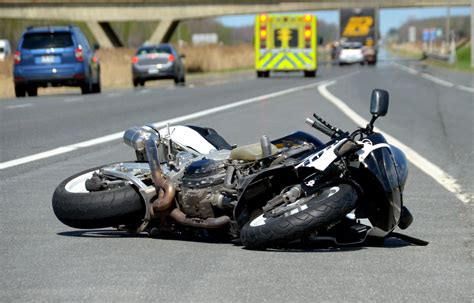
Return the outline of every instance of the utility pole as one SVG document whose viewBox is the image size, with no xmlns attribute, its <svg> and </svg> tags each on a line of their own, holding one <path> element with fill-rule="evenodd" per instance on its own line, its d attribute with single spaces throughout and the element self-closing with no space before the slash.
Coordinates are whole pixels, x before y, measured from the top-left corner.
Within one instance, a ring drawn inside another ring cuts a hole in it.
<svg viewBox="0 0 474 303">
<path fill-rule="evenodd" d="M 449 48 L 450 42 L 450 0 L 447 0 L 447 12 L 445 28 L 445 38 L 446 44 Z"/>
</svg>

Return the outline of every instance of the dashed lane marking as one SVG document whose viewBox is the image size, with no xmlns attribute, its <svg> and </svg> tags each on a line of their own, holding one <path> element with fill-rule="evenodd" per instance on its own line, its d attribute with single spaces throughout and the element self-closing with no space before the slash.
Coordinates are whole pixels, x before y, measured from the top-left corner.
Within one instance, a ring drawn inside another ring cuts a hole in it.
<svg viewBox="0 0 474 303">
<path fill-rule="evenodd" d="M 472 87 L 470 87 L 462 85 L 457 85 L 456 87 L 464 91 L 471 92 L 469 93 L 474 93 L 474 88 Z"/>
<path fill-rule="evenodd" d="M 421 75 L 422 77 L 440 85 L 448 87 L 453 87 L 454 85 L 454 84 L 448 81 L 443 80 L 433 76 L 425 73 L 421 73 Z"/>
<path fill-rule="evenodd" d="M 66 98 L 65 97 L 64 102 L 68 103 L 79 102 L 77 101 L 82 101 L 85 99 L 82 97 L 73 97 L 69 98 Z"/>
<path fill-rule="evenodd" d="M 5 108 L 9 109 L 13 109 L 24 108 L 33 106 L 33 104 L 29 103 L 25 103 L 23 104 L 19 104 L 6 106 Z"/>
<path fill-rule="evenodd" d="M 398 63 L 391 63 L 395 66 L 402 70 L 414 75 L 419 75 L 424 78 L 440 85 L 451 88 L 455 88 L 461 90 L 472 93 L 474 93 L 474 87 L 467 86 L 463 85 L 456 85 L 456 84 L 439 78 L 426 73 L 421 73 L 414 69 Z"/>
</svg>

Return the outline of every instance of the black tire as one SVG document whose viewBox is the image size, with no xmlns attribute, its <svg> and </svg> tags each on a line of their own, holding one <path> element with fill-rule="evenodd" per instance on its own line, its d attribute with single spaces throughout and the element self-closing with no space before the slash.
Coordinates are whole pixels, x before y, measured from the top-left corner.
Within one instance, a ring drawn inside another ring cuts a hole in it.
<svg viewBox="0 0 474 303">
<path fill-rule="evenodd" d="M 27 90 L 27 93 L 29 97 L 33 97 L 37 96 L 38 92 L 38 88 L 35 86 L 28 86 L 26 92 Z"/>
<path fill-rule="evenodd" d="M 140 86 L 143 87 L 145 86 L 145 80 L 140 80 L 139 83 Z"/>
<path fill-rule="evenodd" d="M 85 83 L 81 85 L 81 92 L 83 95 L 86 94 L 91 94 L 92 92 L 92 83 L 89 78 Z"/>
<path fill-rule="evenodd" d="M 259 78 L 263 77 L 263 75 L 261 71 L 256 71 L 257 78 Z"/>
<path fill-rule="evenodd" d="M 145 207 L 140 195 L 134 187 L 128 185 L 118 188 L 108 190 L 89 192 L 72 192 L 67 189 L 68 184 L 73 180 L 99 169 L 101 167 L 96 167 L 71 176 L 62 182 L 56 189 L 53 195 L 52 202 L 53 209 L 56 216 L 61 222 L 71 227 L 78 228 L 101 228 L 121 225 L 138 226 L 145 215 Z"/>
<path fill-rule="evenodd" d="M 293 211 L 300 210 L 294 213 L 289 213 L 290 209 L 276 217 L 268 217 L 266 218 L 261 215 L 244 225 L 241 231 L 240 237 L 243 245 L 247 248 L 252 249 L 262 249 L 268 247 L 273 247 L 287 243 L 294 240 L 300 239 L 321 228 L 339 220 L 355 208 L 358 197 L 357 192 L 354 187 L 348 184 L 341 184 L 321 189 L 319 195 L 304 203 L 299 205 L 299 208 L 292 208 Z M 306 205 L 307 209 L 301 209 L 303 205 Z"/>
<path fill-rule="evenodd" d="M 92 93 L 101 93 L 101 82 L 100 71 L 99 69 L 97 79 L 97 83 L 94 83 L 92 86 Z"/>
<path fill-rule="evenodd" d="M 304 77 L 316 77 L 316 70 L 312 70 L 314 71 L 304 71 Z"/>
<path fill-rule="evenodd" d="M 15 85 L 15 96 L 20 98 L 21 97 L 25 97 L 26 95 L 26 90 L 24 86 L 20 85 Z"/>
<path fill-rule="evenodd" d="M 139 83 L 138 79 L 133 79 L 133 86 L 136 87 L 140 84 Z"/>
</svg>

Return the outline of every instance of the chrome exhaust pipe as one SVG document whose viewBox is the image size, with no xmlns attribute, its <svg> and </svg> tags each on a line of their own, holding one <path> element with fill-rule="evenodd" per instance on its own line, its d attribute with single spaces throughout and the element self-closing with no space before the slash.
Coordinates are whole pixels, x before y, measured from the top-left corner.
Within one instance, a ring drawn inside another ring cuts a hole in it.
<svg viewBox="0 0 474 303">
<path fill-rule="evenodd" d="M 158 147 L 160 143 L 160 137 L 159 133 L 150 127 L 133 127 L 126 130 L 123 137 L 125 143 L 135 149 L 135 151 L 140 152 L 146 151 L 148 161 L 153 182 L 157 190 L 158 196 L 152 203 L 151 214 L 153 218 L 155 212 L 161 212 L 168 209 L 172 206 L 176 191 L 175 187 L 171 182 L 167 181 L 162 172 L 160 164 Z"/>
</svg>

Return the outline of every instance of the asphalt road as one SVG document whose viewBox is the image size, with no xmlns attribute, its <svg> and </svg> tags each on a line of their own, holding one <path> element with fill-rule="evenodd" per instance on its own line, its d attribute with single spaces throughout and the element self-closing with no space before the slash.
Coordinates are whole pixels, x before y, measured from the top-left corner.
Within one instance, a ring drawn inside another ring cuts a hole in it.
<svg viewBox="0 0 474 303">
<path fill-rule="evenodd" d="M 298 75 L 284 74 L 266 79 L 256 79 L 252 73 L 242 74 L 236 79 L 228 77 L 207 83 L 203 81 L 183 87 L 166 86 L 162 88 L 109 91 L 99 95 L 66 94 L 0 101 L 0 165 L 46 151 L 44 158 L 0 169 L 0 302 L 44 302 L 67 301 L 118 302 L 156 301 L 169 302 L 296 302 L 347 301 L 470 302 L 474 301 L 473 238 L 473 143 L 474 91 L 473 75 L 430 68 L 414 62 L 386 62 L 374 67 L 322 67 L 316 79 L 305 79 Z M 62 180 L 76 172 L 105 163 L 133 159 L 134 153 L 118 139 L 96 144 L 91 140 L 120 132 L 130 126 L 162 121 L 200 112 L 204 115 L 181 123 L 214 127 L 233 144 L 257 143 L 263 133 L 274 139 L 296 130 L 312 131 L 304 125 L 304 119 L 316 112 L 342 129 L 352 129 L 357 125 L 321 93 L 322 87 L 367 120 L 370 94 L 373 88 L 387 89 L 391 94 L 388 116 L 377 120 L 377 126 L 453 178 L 457 186 L 453 193 L 417 163 L 411 163 L 404 201 L 414 215 L 414 224 L 403 233 L 430 241 L 427 247 L 413 246 L 396 238 L 388 240 L 385 247 L 358 246 L 350 247 L 307 247 L 278 251 L 249 251 L 235 245 L 129 236 L 107 229 L 88 231 L 74 230 L 60 223 L 52 212 L 51 197 L 55 188 Z M 234 108 L 205 115 L 204 111 L 244 100 L 255 101 Z M 47 153 L 64 147 L 62 154 Z M 266 95 L 258 101 L 252 98 Z"/>
</svg>

